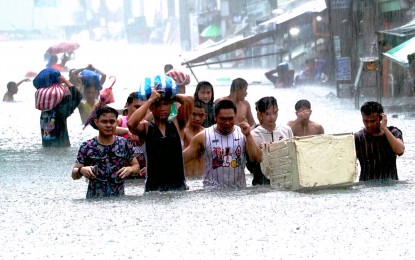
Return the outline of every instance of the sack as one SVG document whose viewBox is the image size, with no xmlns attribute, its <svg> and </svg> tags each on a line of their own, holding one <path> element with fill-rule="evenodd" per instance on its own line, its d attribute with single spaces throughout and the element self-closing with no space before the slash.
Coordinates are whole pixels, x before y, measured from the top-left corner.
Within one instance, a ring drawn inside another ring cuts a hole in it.
<svg viewBox="0 0 415 260">
<path fill-rule="evenodd" d="M 98 72 L 87 69 L 84 69 L 80 74 L 82 83 L 84 87 L 85 88 L 89 88 L 87 87 L 93 86 L 98 90 L 102 90 L 102 86 L 100 80 L 100 75 Z"/>
<path fill-rule="evenodd" d="M 63 85 L 59 84 L 54 84 L 46 88 L 41 88 L 36 91 L 35 96 L 35 107 L 40 110 L 45 111 L 51 110 L 52 109 L 61 102 L 65 94 L 65 88 Z"/>
<path fill-rule="evenodd" d="M 178 88 L 176 83 L 171 77 L 163 75 L 156 75 L 158 76 L 144 78 L 139 87 L 138 95 L 138 99 L 144 101 L 146 101 L 150 96 L 153 88 L 157 85 L 158 85 L 157 89 L 160 90 L 164 90 L 164 91 L 161 96 L 164 99 L 173 99 L 176 95 L 178 91 Z"/>
<path fill-rule="evenodd" d="M 190 82 L 190 75 L 179 70 L 175 69 L 172 69 L 165 74 L 170 77 L 175 81 L 176 81 L 177 85 L 181 86 L 186 85 L 188 85 Z"/>
<path fill-rule="evenodd" d="M 33 80 L 33 84 L 36 89 L 49 87 L 50 85 L 55 84 L 59 84 L 60 82 L 60 78 L 61 74 L 58 70 L 51 68 L 47 68 L 38 73 L 40 74 L 38 74 Z"/>
</svg>

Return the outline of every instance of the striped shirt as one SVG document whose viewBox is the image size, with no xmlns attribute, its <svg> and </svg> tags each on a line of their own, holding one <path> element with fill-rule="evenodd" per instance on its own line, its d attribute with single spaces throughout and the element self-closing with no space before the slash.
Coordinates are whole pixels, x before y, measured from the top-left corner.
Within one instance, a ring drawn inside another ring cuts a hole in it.
<svg viewBox="0 0 415 260">
<path fill-rule="evenodd" d="M 209 188 L 240 187 L 246 187 L 245 171 L 244 173 L 246 160 L 245 151 L 245 138 L 239 126 L 235 126 L 232 132 L 227 135 L 223 135 L 216 130 L 216 124 L 204 130 L 206 147 L 205 154 L 205 175 L 203 183 L 204 187 Z"/>
<path fill-rule="evenodd" d="M 365 129 L 363 129 L 354 134 L 355 140 L 356 155 L 359 161 L 361 168 L 360 181 L 364 181 L 378 179 L 387 179 L 398 180 L 396 161 L 397 156 L 392 149 L 385 135 L 375 136 L 367 133 Z M 394 136 L 403 140 L 402 135 L 402 131 L 395 127 L 390 126 L 389 129 Z"/>
</svg>

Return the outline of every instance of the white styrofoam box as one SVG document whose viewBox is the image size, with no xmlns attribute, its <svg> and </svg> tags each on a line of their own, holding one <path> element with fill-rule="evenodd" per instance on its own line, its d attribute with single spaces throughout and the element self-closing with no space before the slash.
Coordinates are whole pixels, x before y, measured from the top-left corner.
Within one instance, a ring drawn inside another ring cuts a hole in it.
<svg viewBox="0 0 415 260">
<path fill-rule="evenodd" d="M 294 138 L 274 143 L 269 144 L 263 147 L 263 161 L 261 164 L 262 171 L 266 177 L 270 179 L 271 186 L 295 190 L 297 189 L 318 187 L 345 186 L 353 184 L 356 178 L 356 158 L 354 138 L 353 134 L 349 133 L 329 135 L 327 134 Z"/>
</svg>

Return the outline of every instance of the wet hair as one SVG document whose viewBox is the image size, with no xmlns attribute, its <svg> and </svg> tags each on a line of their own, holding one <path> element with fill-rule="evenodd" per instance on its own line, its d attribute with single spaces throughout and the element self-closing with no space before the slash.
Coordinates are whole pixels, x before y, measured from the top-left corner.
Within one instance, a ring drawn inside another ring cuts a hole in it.
<svg viewBox="0 0 415 260">
<path fill-rule="evenodd" d="M 234 92 L 238 90 L 239 89 L 241 89 L 247 87 L 248 85 L 247 81 L 241 78 L 237 78 L 233 80 L 231 85 L 230 92 Z"/>
<path fill-rule="evenodd" d="M 273 97 L 272 96 L 268 96 L 262 98 L 255 103 L 255 107 L 257 112 L 265 113 L 268 108 L 273 107 L 278 108 L 277 100 Z"/>
<path fill-rule="evenodd" d="M 198 100 L 195 99 L 194 102 L 194 107 L 198 108 L 202 108 L 205 109 L 204 103 L 202 101 Z"/>
<path fill-rule="evenodd" d="M 220 101 L 215 105 L 215 115 L 218 115 L 220 110 L 223 109 L 233 109 L 236 115 L 237 111 L 237 108 L 234 103 L 230 100 L 225 99 Z"/>
<path fill-rule="evenodd" d="M 194 98 L 195 100 L 199 100 L 198 96 L 198 92 L 202 89 L 210 89 L 212 92 L 212 96 L 210 101 L 208 102 L 211 103 L 214 101 L 214 91 L 213 87 L 211 83 L 207 81 L 201 81 L 197 84 L 196 89 L 194 94 Z"/>
<path fill-rule="evenodd" d="M 311 109 L 311 103 L 307 100 L 303 99 L 298 101 L 297 101 L 295 105 L 295 109 L 297 112 L 300 108 L 305 107 L 309 109 Z"/>
<path fill-rule="evenodd" d="M 52 65 L 57 63 L 58 61 L 58 56 L 54 54 L 55 55 L 52 55 L 50 56 L 47 64 L 46 63 L 46 67 L 48 67 L 48 68 L 52 66 Z"/>
<path fill-rule="evenodd" d="M 138 100 L 138 92 L 132 92 L 127 98 L 127 102 L 128 104 L 132 104 L 134 100 Z"/>
<path fill-rule="evenodd" d="M 117 110 L 113 108 L 108 106 L 105 106 L 103 107 L 98 108 L 96 112 L 96 117 L 94 118 L 98 119 L 104 114 L 110 113 L 114 114 L 117 119 L 119 114 Z"/>
<path fill-rule="evenodd" d="M 373 101 L 368 101 L 362 105 L 360 110 L 362 114 L 369 115 L 373 113 L 375 113 L 380 114 L 384 112 L 384 108 L 383 107 L 380 103 Z"/>
<path fill-rule="evenodd" d="M 12 81 L 11 81 L 7 83 L 7 89 L 10 90 L 14 87 L 18 85 L 14 82 Z"/>
<path fill-rule="evenodd" d="M 169 64 L 166 64 L 164 67 L 164 72 L 166 73 L 172 69 L 173 69 L 173 65 Z"/>
</svg>

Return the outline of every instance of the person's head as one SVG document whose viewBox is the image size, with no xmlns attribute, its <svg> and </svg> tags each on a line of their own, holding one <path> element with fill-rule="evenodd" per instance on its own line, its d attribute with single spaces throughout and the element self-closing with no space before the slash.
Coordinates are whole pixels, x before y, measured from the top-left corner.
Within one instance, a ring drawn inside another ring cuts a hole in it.
<svg viewBox="0 0 415 260">
<path fill-rule="evenodd" d="M 76 70 L 77 69 L 73 68 L 69 70 L 69 80 L 74 86 L 78 86 L 82 84 L 81 80 L 77 74 L 76 73 L 75 74 Z"/>
<path fill-rule="evenodd" d="M 199 100 L 206 104 L 211 103 L 213 103 L 214 99 L 214 92 L 213 87 L 210 82 L 205 81 L 201 81 L 197 84 L 196 89 L 194 95 L 194 99 L 197 100 Z"/>
<path fill-rule="evenodd" d="M 247 91 L 248 85 L 247 81 L 241 78 L 237 78 L 233 80 L 230 89 L 230 93 L 236 95 L 237 99 L 240 100 L 244 100 L 244 99 L 247 95 Z"/>
<path fill-rule="evenodd" d="M 152 112 L 154 120 L 158 121 L 162 121 L 166 122 L 167 121 L 171 111 L 171 106 L 173 103 L 173 101 L 171 99 L 161 98 L 150 105 L 150 111 Z"/>
<path fill-rule="evenodd" d="M 164 67 L 164 72 L 166 73 L 172 69 L 173 69 L 173 65 L 171 64 L 166 64 Z"/>
<path fill-rule="evenodd" d="M 217 124 L 217 129 L 220 133 L 224 134 L 228 134 L 232 132 L 233 131 L 235 116 L 236 118 L 237 109 L 234 103 L 230 100 L 225 99 L 220 101 L 215 105 L 215 113 L 214 117 Z"/>
<path fill-rule="evenodd" d="M 193 111 L 192 113 L 189 121 L 192 126 L 201 126 L 203 123 L 206 117 L 206 111 L 203 102 L 199 100 L 194 100 Z"/>
<path fill-rule="evenodd" d="M 138 97 L 138 92 L 132 92 L 128 97 L 125 105 L 125 109 L 127 110 L 126 116 L 130 116 L 139 108 L 143 105 L 144 101 L 139 100 Z"/>
<path fill-rule="evenodd" d="M 18 87 L 16 83 L 11 81 L 12 82 L 8 82 L 7 87 L 8 92 L 11 94 L 16 94 L 18 91 Z"/>
<path fill-rule="evenodd" d="M 83 93 L 86 100 L 90 103 L 94 103 L 97 95 L 98 91 L 94 86 L 87 86 L 89 87 L 84 87 Z"/>
<path fill-rule="evenodd" d="M 276 125 L 276 121 L 278 116 L 278 106 L 277 101 L 274 97 L 270 96 L 267 96 L 262 98 L 255 103 L 255 107 L 257 112 L 257 117 L 262 126 L 267 129 L 274 129 Z"/>
<path fill-rule="evenodd" d="M 384 112 L 383 106 L 379 103 L 374 101 L 370 101 L 365 103 L 361 106 L 360 112 L 361 110 L 362 120 L 364 125 L 367 132 L 371 134 L 375 134 L 380 132 L 380 122 L 382 118 L 381 114 L 385 113 Z"/>
<path fill-rule="evenodd" d="M 295 109 L 297 117 L 298 118 L 304 120 L 309 120 L 310 117 L 312 112 L 311 107 L 311 103 L 307 100 L 303 99 L 298 101 L 297 101 L 295 105 Z"/>
<path fill-rule="evenodd" d="M 118 111 L 116 109 L 106 106 L 97 109 L 96 114 L 96 118 L 95 116 L 94 122 L 99 132 L 100 137 L 101 136 L 108 137 L 114 135 L 115 133 L 116 128 L 118 124 L 117 119 L 118 115 Z"/>
<path fill-rule="evenodd" d="M 53 55 L 51 55 L 48 61 L 47 67 L 49 67 L 53 65 L 53 64 L 57 64 L 58 60 L 58 56 L 55 54 Z"/>
</svg>

